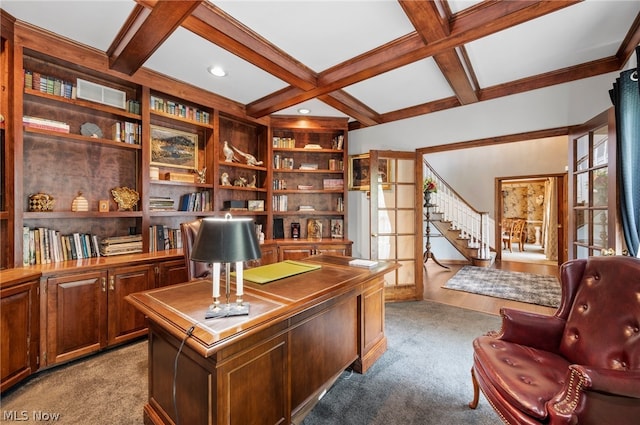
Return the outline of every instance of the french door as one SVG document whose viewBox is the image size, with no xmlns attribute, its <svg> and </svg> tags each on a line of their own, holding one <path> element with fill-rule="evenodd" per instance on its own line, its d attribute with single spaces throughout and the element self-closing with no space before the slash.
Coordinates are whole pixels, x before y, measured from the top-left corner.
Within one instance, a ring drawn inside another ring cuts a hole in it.
<svg viewBox="0 0 640 425">
<path fill-rule="evenodd" d="M 614 255 L 619 249 L 617 208 L 615 119 L 612 108 L 580 126 L 571 130 L 569 152 L 569 194 L 570 212 L 569 217 L 570 239 L 568 257 L 574 259 L 600 255 Z"/>
<path fill-rule="evenodd" d="M 369 168 L 370 182 L 370 259 L 390 261 L 399 264 L 401 267 L 385 275 L 385 300 L 399 300 L 422 299 L 423 286 L 421 282 L 416 282 L 416 267 L 421 265 L 421 255 L 417 256 L 415 250 L 416 238 L 421 239 L 421 232 L 416 229 L 416 216 L 415 201 L 416 186 L 415 165 L 415 152 L 377 151 L 371 150 Z"/>
</svg>

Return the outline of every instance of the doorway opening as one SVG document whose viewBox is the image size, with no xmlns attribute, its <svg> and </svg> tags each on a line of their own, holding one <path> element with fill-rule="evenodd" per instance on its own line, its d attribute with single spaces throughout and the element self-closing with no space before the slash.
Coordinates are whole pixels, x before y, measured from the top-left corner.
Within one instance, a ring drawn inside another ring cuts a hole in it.
<svg viewBox="0 0 640 425">
<path fill-rule="evenodd" d="M 546 265 L 559 265 L 563 257 L 565 236 L 561 233 L 566 229 L 561 224 L 561 206 L 565 199 L 563 177 L 556 175 L 529 176 L 497 178 L 496 191 L 496 259 L 501 261 L 518 262 Z"/>
</svg>

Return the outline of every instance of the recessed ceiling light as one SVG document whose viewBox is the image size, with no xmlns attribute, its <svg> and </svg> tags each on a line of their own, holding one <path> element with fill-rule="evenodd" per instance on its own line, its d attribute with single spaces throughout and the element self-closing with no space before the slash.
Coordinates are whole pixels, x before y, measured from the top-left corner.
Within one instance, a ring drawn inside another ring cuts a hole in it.
<svg viewBox="0 0 640 425">
<path fill-rule="evenodd" d="M 227 75 L 227 73 L 222 67 L 218 66 L 213 66 L 208 68 L 208 72 L 215 76 L 219 77 L 223 77 Z"/>
<path fill-rule="evenodd" d="M 300 114 L 309 114 L 311 112 L 310 109 L 306 108 L 302 108 L 298 109 L 298 111 Z"/>
</svg>

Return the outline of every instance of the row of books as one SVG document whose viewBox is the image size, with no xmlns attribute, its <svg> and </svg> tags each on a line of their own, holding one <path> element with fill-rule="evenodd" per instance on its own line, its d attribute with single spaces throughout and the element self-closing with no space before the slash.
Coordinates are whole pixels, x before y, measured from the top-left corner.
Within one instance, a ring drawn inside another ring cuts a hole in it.
<svg viewBox="0 0 640 425">
<path fill-rule="evenodd" d="M 275 190 L 283 190 L 287 189 L 286 179 L 274 179 L 272 182 L 272 188 Z"/>
<path fill-rule="evenodd" d="M 293 169 L 294 167 L 294 159 L 290 157 L 282 157 L 278 154 L 276 154 L 273 159 L 274 163 L 274 168 L 277 169 Z"/>
<path fill-rule="evenodd" d="M 64 133 L 69 133 L 71 127 L 66 123 L 58 121 L 36 117 L 28 116 L 24 115 L 23 118 L 23 124 L 25 127 L 34 128 L 57 132 Z"/>
<path fill-rule="evenodd" d="M 149 197 L 149 206 L 151 211 L 175 211 L 175 202 L 172 198 L 168 197 Z"/>
<path fill-rule="evenodd" d="M 168 100 L 155 96 L 151 96 L 150 102 L 150 106 L 152 110 L 169 114 L 194 121 L 208 124 L 210 121 L 210 113 L 197 108 L 192 107 L 176 102 Z"/>
<path fill-rule="evenodd" d="M 36 90 L 45 93 L 70 99 L 76 99 L 76 87 L 73 83 L 39 73 L 34 71 L 24 70 L 24 82 L 25 88 Z"/>
<path fill-rule="evenodd" d="M 100 253 L 104 256 L 109 256 L 129 254 L 142 252 L 142 234 L 132 235 L 120 236 L 104 238 L 100 244 Z"/>
<path fill-rule="evenodd" d="M 288 196 L 286 195 L 274 195 L 272 200 L 273 202 L 273 210 L 276 211 L 288 211 Z"/>
<path fill-rule="evenodd" d="M 95 257 L 101 257 L 97 236 L 85 233 L 75 233 L 67 235 L 62 235 L 60 231 L 55 230 L 42 227 L 36 228 L 30 228 L 26 226 L 23 229 L 23 266 L 54 263 L 71 260 Z"/>
<path fill-rule="evenodd" d="M 117 121 L 112 126 L 113 141 L 123 142 L 129 144 L 135 144 L 139 145 L 141 142 L 141 138 L 142 128 L 139 123 L 122 121 Z"/>
<path fill-rule="evenodd" d="M 275 148 L 287 148 L 285 149 L 295 148 L 295 138 L 287 137 L 273 137 L 272 142 L 272 146 Z"/>
<path fill-rule="evenodd" d="M 173 249 L 178 249 L 182 248 L 182 237 L 180 228 L 170 228 L 164 225 L 154 225 L 150 227 L 149 238 L 149 244 L 151 252 Z"/>
<path fill-rule="evenodd" d="M 182 195 L 180 200 L 179 211 L 211 211 L 211 199 L 209 191 L 203 191 L 199 192 L 194 192 Z"/>
</svg>

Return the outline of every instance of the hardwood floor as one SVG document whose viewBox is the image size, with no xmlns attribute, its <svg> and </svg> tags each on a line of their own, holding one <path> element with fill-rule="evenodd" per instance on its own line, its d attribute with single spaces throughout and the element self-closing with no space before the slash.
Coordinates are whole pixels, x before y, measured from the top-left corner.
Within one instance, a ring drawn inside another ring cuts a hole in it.
<svg viewBox="0 0 640 425">
<path fill-rule="evenodd" d="M 445 264 L 452 269 L 447 270 L 428 260 L 424 280 L 424 299 L 477 311 L 498 315 L 501 307 L 507 307 L 545 314 L 553 314 L 556 309 L 548 307 L 480 295 L 442 288 L 446 281 L 454 275 L 464 264 Z M 518 272 L 524 272 L 547 275 L 557 275 L 558 266 L 519 262 L 501 261 L 493 264 L 492 268 Z"/>
</svg>

